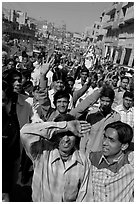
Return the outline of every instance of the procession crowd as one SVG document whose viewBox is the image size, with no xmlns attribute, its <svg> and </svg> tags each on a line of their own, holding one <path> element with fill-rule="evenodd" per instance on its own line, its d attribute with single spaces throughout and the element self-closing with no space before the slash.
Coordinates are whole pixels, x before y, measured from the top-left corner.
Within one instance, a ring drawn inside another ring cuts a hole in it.
<svg viewBox="0 0 136 204">
<path fill-rule="evenodd" d="M 15 187 L 18 182 L 19 174 L 20 176 L 20 185 L 25 186 L 29 183 L 32 190 L 31 201 L 36 202 L 130 202 L 134 201 L 134 163 L 133 159 L 134 151 L 134 140 L 133 136 L 134 124 L 134 71 L 125 69 L 122 65 L 113 64 L 108 55 L 104 57 L 96 53 L 96 45 L 90 45 L 87 49 L 75 51 L 62 47 L 55 46 L 51 48 L 45 45 L 45 47 L 38 47 L 29 55 L 26 49 L 9 56 L 6 51 L 2 50 L 2 201 L 15 202 Z"/>
</svg>

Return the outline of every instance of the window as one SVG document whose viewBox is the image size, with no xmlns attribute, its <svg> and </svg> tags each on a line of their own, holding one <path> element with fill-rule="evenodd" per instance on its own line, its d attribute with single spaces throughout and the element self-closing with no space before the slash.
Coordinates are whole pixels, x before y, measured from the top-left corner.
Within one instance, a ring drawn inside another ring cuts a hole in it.
<svg viewBox="0 0 136 204">
<path fill-rule="evenodd" d="M 122 8 L 123 14 L 125 16 L 127 8 L 126 10 L 126 8 Z"/>
</svg>

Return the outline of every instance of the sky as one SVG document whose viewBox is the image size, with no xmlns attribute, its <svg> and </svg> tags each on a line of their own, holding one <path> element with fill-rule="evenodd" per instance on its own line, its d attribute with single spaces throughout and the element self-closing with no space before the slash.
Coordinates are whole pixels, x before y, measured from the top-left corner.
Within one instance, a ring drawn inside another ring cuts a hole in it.
<svg viewBox="0 0 136 204">
<path fill-rule="evenodd" d="M 95 2 L 92 1 L 84 2 L 79 1 L 75 2 L 76 1 L 72 2 L 73 1 L 67 2 L 50 2 L 43 1 L 38 2 L 34 1 L 25 2 L 19 1 L 14 2 L 6 1 L 2 1 L 2 7 L 9 9 L 13 9 L 22 11 L 23 12 L 27 12 L 28 16 L 40 20 L 46 20 L 53 23 L 54 22 L 56 26 L 60 26 L 64 23 L 66 23 L 67 29 L 68 31 L 75 32 L 79 32 L 81 33 L 85 31 L 85 27 L 87 27 L 93 25 L 94 21 L 99 21 L 99 18 L 104 10 L 108 9 L 112 4 L 113 2 L 107 1 L 109 2 L 101 2 L 103 1 Z"/>
</svg>

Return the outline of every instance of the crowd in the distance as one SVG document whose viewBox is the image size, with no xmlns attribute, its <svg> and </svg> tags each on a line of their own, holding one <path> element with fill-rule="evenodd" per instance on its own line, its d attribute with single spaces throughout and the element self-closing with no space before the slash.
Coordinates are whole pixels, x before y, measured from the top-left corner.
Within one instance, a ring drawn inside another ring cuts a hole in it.
<svg viewBox="0 0 136 204">
<path fill-rule="evenodd" d="M 6 51 L 2 50 L 2 197 L 3 201 L 14 201 L 15 187 L 18 181 L 18 175 L 21 174 L 21 185 L 26 185 L 31 182 L 32 190 L 32 202 L 130 202 L 134 201 L 134 167 L 133 162 L 134 140 L 133 136 L 134 124 L 134 70 L 127 71 L 123 66 L 115 65 L 109 59 L 109 57 L 103 57 L 97 54 L 94 46 L 90 46 L 85 50 L 74 51 L 63 47 L 53 47 L 51 50 L 46 44 L 44 48 L 40 47 L 30 55 L 24 50 L 10 57 Z"/>
</svg>

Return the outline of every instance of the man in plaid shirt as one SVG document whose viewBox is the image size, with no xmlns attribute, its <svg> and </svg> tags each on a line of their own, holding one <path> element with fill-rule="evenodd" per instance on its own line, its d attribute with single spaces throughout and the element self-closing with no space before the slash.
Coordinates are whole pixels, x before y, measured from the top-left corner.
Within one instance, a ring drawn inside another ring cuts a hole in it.
<svg viewBox="0 0 136 204">
<path fill-rule="evenodd" d="M 102 151 L 95 152 L 91 152 L 89 156 L 92 166 L 93 188 L 94 201 L 97 202 L 134 202 L 134 168 L 133 155 L 134 157 L 133 151 L 128 151 L 129 144 L 130 144 L 133 137 L 133 131 L 131 127 L 127 124 L 120 121 L 118 121 L 107 125 L 105 128 Z"/>
<path fill-rule="evenodd" d="M 119 113 L 121 117 L 121 121 L 128 124 L 133 128 L 134 128 L 134 107 L 132 107 L 133 102 L 134 98 L 134 94 L 132 92 L 126 91 L 123 95 L 123 102 L 122 104 L 115 107 L 115 111 L 117 111 Z"/>
</svg>

